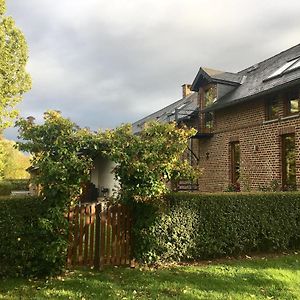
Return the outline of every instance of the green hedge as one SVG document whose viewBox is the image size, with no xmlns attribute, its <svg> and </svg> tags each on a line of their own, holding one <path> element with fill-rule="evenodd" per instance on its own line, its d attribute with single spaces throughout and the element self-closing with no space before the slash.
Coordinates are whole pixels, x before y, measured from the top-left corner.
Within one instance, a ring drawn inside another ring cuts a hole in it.
<svg viewBox="0 0 300 300">
<path fill-rule="evenodd" d="M 11 180 L 6 180 L 6 182 L 9 182 L 12 186 L 12 190 L 20 191 L 23 190 L 28 190 L 29 188 L 29 180 L 27 179 L 9 179 Z"/>
<path fill-rule="evenodd" d="M 21 179 L 19 180 L 1 180 L 0 183 L 0 195 L 3 196 L 10 195 L 13 190 L 19 191 L 24 190 L 28 190 L 29 188 L 29 180 L 25 179 Z"/>
<path fill-rule="evenodd" d="M 0 181 L 0 196 L 6 196 L 11 194 L 12 188 L 12 184 L 8 181 Z"/>
<path fill-rule="evenodd" d="M 0 230 L 1 234 L 0 253 L 0 277 L 5 276 L 40 276 L 49 275 L 59 272 L 59 267 L 63 265 L 66 259 L 65 253 L 62 253 L 60 257 L 56 257 L 54 249 L 59 247 L 56 234 L 47 229 L 43 216 L 45 213 L 45 202 L 38 198 L 29 197 L 27 198 L 12 198 L 0 200 Z"/>
<path fill-rule="evenodd" d="M 300 193 L 294 192 L 292 193 L 257 193 L 253 194 L 235 193 L 209 194 L 175 193 L 167 197 L 168 207 L 156 209 L 149 205 L 139 204 L 134 207 L 134 215 L 137 216 L 134 227 L 134 254 L 137 259 L 143 262 L 150 263 L 169 261 L 196 260 L 220 257 L 228 255 L 236 255 L 254 252 L 264 252 L 300 248 Z"/>
</svg>

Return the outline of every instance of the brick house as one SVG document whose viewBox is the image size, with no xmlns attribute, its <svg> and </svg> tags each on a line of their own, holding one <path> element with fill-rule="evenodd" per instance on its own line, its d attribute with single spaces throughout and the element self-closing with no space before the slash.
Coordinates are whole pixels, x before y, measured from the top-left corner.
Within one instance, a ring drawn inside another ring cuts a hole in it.
<svg viewBox="0 0 300 300">
<path fill-rule="evenodd" d="M 300 188 L 300 64 L 300 44 L 236 73 L 200 68 L 198 73 L 191 85 L 183 85 L 183 97 L 172 104 L 134 123 L 132 128 L 137 132 L 145 122 L 155 119 L 163 122 L 172 121 L 183 122 L 197 128 L 198 132 L 190 142 L 189 147 L 191 151 L 191 163 L 197 163 L 203 170 L 203 174 L 199 179 L 197 190 L 207 192 L 220 192 L 226 190 L 230 187 L 244 191 L 251 191 L 269 188 L 287 190 Z"/>
</svg>

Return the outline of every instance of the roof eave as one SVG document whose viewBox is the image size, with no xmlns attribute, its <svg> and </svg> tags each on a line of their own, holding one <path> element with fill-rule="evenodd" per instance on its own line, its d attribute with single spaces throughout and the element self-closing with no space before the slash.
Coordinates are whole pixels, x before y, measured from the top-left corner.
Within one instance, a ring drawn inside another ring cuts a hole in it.
<svg viewBox="0 0 300 300">
<path fill-rule="evenodd" d="M 211 81 L 212 83 L 216 83 L 229 85 L 234 86 L 240 86 L 241 84 L 242 83 L 230 81 L 219 79 L 212 78 Z"/>
<path fill-rule="evenodd" d="M 202 110 L 202 112 L 210 112 L 233 106 L 242 102 L 244 102 L 250 100 L 259 96 L 263 96 L 279 90 L 283 88 L 289 87 L 298 84 L 296 83 L 300 83 L 300 78 L 294 80 L 284 84 L 278 85 L 270 89 L 265 90 L 254 94 L 252 95 L 237 99 L 234 101 L 227 103 L 222 103 L 219 105 L 216 103 Z"/>
</svg>

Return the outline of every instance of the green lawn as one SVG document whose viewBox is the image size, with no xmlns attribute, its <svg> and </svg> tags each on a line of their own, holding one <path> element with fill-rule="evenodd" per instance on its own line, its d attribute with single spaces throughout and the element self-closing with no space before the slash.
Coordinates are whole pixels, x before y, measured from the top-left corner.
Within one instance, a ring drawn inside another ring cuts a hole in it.
<svg viewBox="0 0 300 300">
<path fill-rule="evenodd" d="M 179 266 L 155 270 L 146 270 L 123 268 L 110 268 L 100 272 L 78 270 L 69 273 L 64 277 L 47 281 L 32 281 L 21 279 L 8 279 L 0 281 L 0 299 L 102 299 L 106 300 L 113 299 L 281 299 L 300 299 L 300 254 L 281 256 L 282 257 L 237 260 L 207 265 Z"/>
</svg>

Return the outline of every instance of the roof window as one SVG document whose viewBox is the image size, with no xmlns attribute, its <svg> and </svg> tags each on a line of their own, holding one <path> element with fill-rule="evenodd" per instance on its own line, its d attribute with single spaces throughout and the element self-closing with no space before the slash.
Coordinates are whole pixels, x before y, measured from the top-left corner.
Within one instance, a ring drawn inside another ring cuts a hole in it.
<svg viewBox="0 0 300 300">
<path fill-rule="evenodd" d="M 297 57 L 287 62 L 282 66 L 279 68 L 268 77 L 267 76 L 266 80 L 272 79 L 276 77 L 280 76 L 287 72 L 292 71 L 298 68 L 300 68 L 300 57 Z"/>
</svg>

